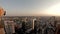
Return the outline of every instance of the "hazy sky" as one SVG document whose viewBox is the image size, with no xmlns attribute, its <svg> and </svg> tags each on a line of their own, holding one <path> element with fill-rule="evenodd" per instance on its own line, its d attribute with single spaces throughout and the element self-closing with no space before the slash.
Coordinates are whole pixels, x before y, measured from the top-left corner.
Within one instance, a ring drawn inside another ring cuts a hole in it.
<svg viewBox="0 0 60 34">
<path fill-rule="evenodd" d="M 60 0 L 0 0 L 0 6 L 4 8 L 5 11 L 6 9 L 7 14 L 5 15 L 10 16 L 14 16 L 12 15 L 17 16 L 15 15 L 20 16 L 24 16 L 27 15 L 25 16 L 32 15 L 44 15 L 45 12 L 47 12 L 43 10 L 47 9 L 52 6 L 60 2 Z"/>
</svg>

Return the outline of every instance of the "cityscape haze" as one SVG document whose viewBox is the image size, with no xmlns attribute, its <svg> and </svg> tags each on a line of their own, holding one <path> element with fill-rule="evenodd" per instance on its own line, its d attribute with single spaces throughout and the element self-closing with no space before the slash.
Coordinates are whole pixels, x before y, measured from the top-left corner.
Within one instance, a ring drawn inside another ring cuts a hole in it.
<svg viewBox="0 0 60 34">
<path fill-rule="evenodd" d="M 0 0 L 0 34 L 60 34 L 60 0 Z"/>
<path fill-rule="evenodd" d="M 3 7 L 5 9 L 7 14 L 5 15 L 8 16 L 42 16 L 40 15 L 46 16 L 44 15 L 48 16 L 50 15 L 51 16 L 60 16 L 59 12 L 60 12 L 59 8 L 60 10 L 60 0 L 0 0 L 0 7 Z M 53 6 L 54 6 L 54 7 L 53 8 Z"/>
</svg>

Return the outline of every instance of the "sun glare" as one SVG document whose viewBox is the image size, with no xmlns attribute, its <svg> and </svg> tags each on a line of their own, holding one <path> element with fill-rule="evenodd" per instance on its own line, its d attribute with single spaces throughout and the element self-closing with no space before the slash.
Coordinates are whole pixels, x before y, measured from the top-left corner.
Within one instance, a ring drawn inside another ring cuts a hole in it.
<svg viewBox="0 0 60 34">
<path fill-rule="evenodd" d="M 54 5 L 47 9 L 46 12 L 47 14 L 56 16 L 60 16 L 60 3 L 55 5 Z"/>
</svg>

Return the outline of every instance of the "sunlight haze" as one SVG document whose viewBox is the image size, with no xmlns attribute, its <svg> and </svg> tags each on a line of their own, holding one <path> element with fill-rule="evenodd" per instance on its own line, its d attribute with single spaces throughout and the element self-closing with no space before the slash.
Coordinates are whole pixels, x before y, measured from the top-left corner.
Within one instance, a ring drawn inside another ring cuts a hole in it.
<svg viewBox="0 0 60 34">
<path fill-rule="evenodd" d="M 39 15 L 37 16 L 44 15 L 51 15 L 60 16 L 60 0 L 0 0 L 0 6 L 4 8 L 4 11 L 5 9 L 7 13 L 6 16 L 36 16 Z"/>
</svg>

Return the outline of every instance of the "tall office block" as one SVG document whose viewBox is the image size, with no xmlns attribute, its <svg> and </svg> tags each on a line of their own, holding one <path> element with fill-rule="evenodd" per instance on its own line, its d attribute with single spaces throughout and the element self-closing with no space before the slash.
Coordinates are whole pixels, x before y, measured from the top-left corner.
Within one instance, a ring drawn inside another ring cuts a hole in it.
<svg viewBox="0 0 60 34">
<path fill-rule="evenodd" d="M 14 26 L 14 22 L 12 21 L 4 21 L 5 27 L 6 34 L 10 34 L 15 33 Z"/>
</svg>

